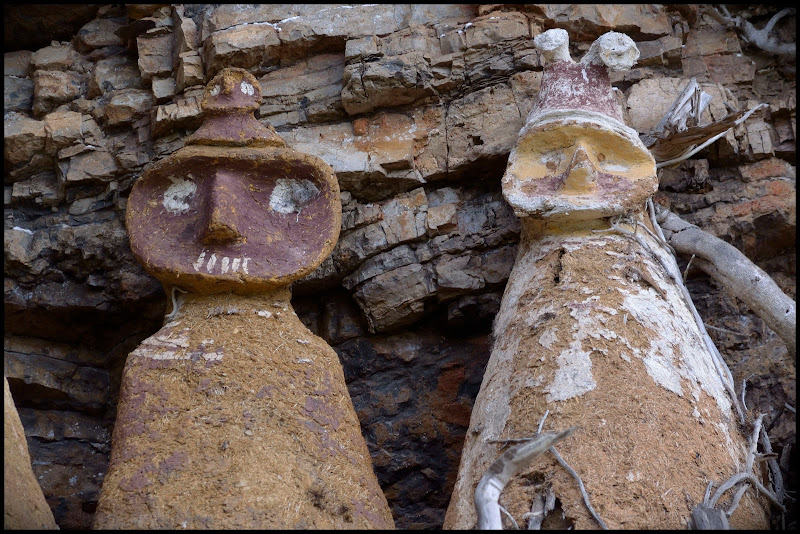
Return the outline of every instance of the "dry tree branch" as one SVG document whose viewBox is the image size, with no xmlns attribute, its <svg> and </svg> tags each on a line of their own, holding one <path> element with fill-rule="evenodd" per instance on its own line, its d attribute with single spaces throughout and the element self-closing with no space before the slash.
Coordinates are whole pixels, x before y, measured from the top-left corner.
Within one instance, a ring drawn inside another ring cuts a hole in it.
<svg viewBox="0 0 800 534">
<path fill-rule="evenodd" d="M 585 504 L 590 513 L 603 530 L 607 530 L 607 527 L 603 521 L 595 511 L 590 502 L 589 497 L 582 480 L 578 474 L 560 455 L 556 450 L 554 446 L 549 449 L 559 463 L 563 467 L 571 474 L 576 481 Z M 543 427 L 546 419 L 549 414 L 549 410 L 548 408 L 539 423 L 536 435 L 541 433 Z"/>
<path fill-rule="evenodd" d="M 785 8 L 774 15 L 761 30 L 757 30 L 750 22 L 741 17 L 732 17 L 724 5 L 720 5 L 718 10 L 712 6 L 706 9 L 707 13 L 718 22 L 722 24 L 726 27 L 733 28 L 741 31 L 743 38 L 763 51 L 779 55 L 796 55 L 796 43 L 779 43 L 774 38 L 769 36 L 776 23 L 785 16 L 797 12 L 792 8 Z"/>
<path fill-rule="evenodd" d="M 732 111 L 720 120 L 703 125 L 700 124 L 700 117 L 713 97 L 701 89 L 696 79 L 692 78 L 678 96 L 653 130 L 640 134 L 640 138 L 656 160 L 656 167 L 660 168 L 673 165 L 685 160 L 717 141 L 735 126 L 745 121 L 756 111 L 768 105 L 762 103 L 747 111 Z"/>
<path fill-rule="evenodd" d="M 714 503 L 724 492 L 733 487 L 738 483 L 745 480 L 753 483 L 759 491 L 763 494 L 783 512 L 787 511 L 783 505 L 778 499 L 775 494 L 765 487 L 752 473 L 746 472 L 741 472 L 734 475 L 720 486 L 712 499 Z"/>
<path fill-rule="evenodd" d="M 550 451 L 554 456 L 561 466 L 565 468 L 575 479 L 579 487 L 580 492 L 584 500 L 584 502 L 593 518 L 598 522 L 602 530 L 608 530 L 608 528 L 591 505 L 589 498 L 582 480 L 578 474 L 561 456 L 554 447 L 550 447 Z"/>
<path fill-rule="evenodd" d="M 736 248 L 722 240 L 681 219 L 676 215 L 662 208 L 658 216 L 669 242 L 675 250 L 682 254 L 695 255 L 695 264 L 719 282 L 727 289 L 748 306 L 784 341 L 792 354 L 796 354 L 796 303 L 781 290 L 769 276 Z"/>
<path fill-rule="evenodd" d="M 663 136 L 665 131 L 684 131 L 690 126 L 694 126 L 699 125 L 700 117 L 712 98 L 711 96 L 701 90 L 698 83 L 694 77 L 693 77 L 679 95 L 653 130 L 647 134 L 657 138 Z"/>
<path fill-rule="evenodd" d="M 742 333 L 727 329 L 710 325 L 704 323 L 706 329 L 714 330 L 732 335 L 743 337 L 748 337 L 748 335 Z"/>
<path fill-rule="evenodd" d="M 719 121 L 708 125 L 687 130 L 682 136 L 692 141 L 702 139 L 710 135 L 711 137 L 706 139 L 699 145 L 690 145 L 681 155 L 665 161 L 659 161 L 655 167 L 660 168 L 676 164 L 689 158 L 703 149 L 712 144 L 725 135 L 735 126 L 740 124 L 752 115 L 757 110 L 768 107 L 764 102 L 745 112 L 735 112 L 728 115 Z M 649 149 L 656 155 L 662 147 L 658 143 Z M 686 140 L 681 138 L 681 144 L 685 146 Z M 723 131 L 719 131 L 722 127 L 726 127 Z"/>
<path fill-rule="evenodd" d="M 702 503 L 700 503 L 693 508 L 690 519 L 690 530 L 728 530 L 729 526 L 726 515 L 723 511 Z"/>
<path fill-rule="evenodd" d="M 184 290 L 177 287 L 172 287 L 170 292 L 171 296 L 172 308 L 170 313 L 164 316 L 164 324 L 165 324 L 171 321 L 177 316 L 181 303 L 176 292 L 179 291 L 184 294 L 188 292 Z"/>
<path fill-rule="evenodd" d="M 692 521 L 694 529 L 728 529 L 728 519 L 734 512 L 738 506 L 741 498 L 752 483 L 757 489 L 774 503 L 782 513 L 786 512 L 783 504 L 782 481 L 775 480 L 774 493 L 764 486 L 753 474 L 753 467 L 757 454 L 757 449 L 760 437 L 763 447 L 771 449 L 768 437 L 764 440 L 763 419 L 765 414 L 758 415 L 753 423 L 753 429 L 749 441 L 744 472 L 737 473 L 721 484 L 712 497 L 711 492 L 713 481 L 708 484 L 703 501 L 692 510 Z M 727 511 L 718 510 L 715 505 L 725 492 L 733 488 L 740 482 L 745 482 L 736 492 L 731 500 Z"/>
<path fill-rule="evenodd" d="M 773 478 L 773 486 L 775 490 L 775 494 L 779 502 L 783 503 L 787 497 L 784 488 L 782 473 L 779 464 L 773 457 L 768 457 L 767 463 Z M 764 454 L 768 455 L 773 453 L 770 440 L 766 430 L 762 426 L 759 437 Z"/>
<path fill-rule="evenodd" d="M 503 530 L 498 499 L 506 484 L 522 469 L 532 461 L 546 451 L 553 445 L 572 434 L 577 427 L 572 427 L 564 431 L 557 433 L 541 434 L 509 448 L 492 464 L 476 486 L 474 498 L 478 519 L 477 529 L 484 529 Z"/>
</svg>

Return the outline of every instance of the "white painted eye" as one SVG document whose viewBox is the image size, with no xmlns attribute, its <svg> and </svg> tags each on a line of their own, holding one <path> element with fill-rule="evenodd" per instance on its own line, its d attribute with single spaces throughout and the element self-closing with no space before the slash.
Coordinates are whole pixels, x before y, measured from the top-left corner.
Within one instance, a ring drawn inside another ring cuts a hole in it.
<svg viewBox="0 0 800 534">
<path fill-rule="evenodd" d="M 250 84 L 242 80 L 241 85 L 241 90 L 243 94 L 249 95 L 253 95 L 254 93 L 254 87 Z"/>
<path fill-rule="evenodd" d="M 218 85 L 216 85 L 211 89 L 210 94 L 211 96 L 215 96 L 219 94 L 220 90 L 220 86 Z"/>
<path fill-rule="evenodd" d="M 312 181 L 305 179 L 298 180 L 281 178 L 276 181 L 276 185 L 270 197 L 270 206 L 274 211 L 284 214 L 298 212 L 318 196 L 320 191 Z"/>
<path fill-rule="evenodd" d="M 195 193 L 197 188 L 196 184 L 190 180 L 181 180 L 173 177 L 168 177 L 172 183 L 163 194 L 163 199 L 162 204 L 167 210 L 174 215 L 180 215 L 188 212 L 191 207 L 188 203 Z M 193 178 L 189 174 L 189 179 Z"/>
</svg>

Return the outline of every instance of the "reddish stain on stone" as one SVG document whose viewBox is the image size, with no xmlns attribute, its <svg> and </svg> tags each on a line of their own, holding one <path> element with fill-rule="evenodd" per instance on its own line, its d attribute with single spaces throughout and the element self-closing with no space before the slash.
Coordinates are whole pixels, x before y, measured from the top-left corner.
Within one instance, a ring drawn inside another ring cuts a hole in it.
<svg viewBox="0 0 800 534">
<path fill-rule="evenodd" d="M 323 426 L 328 426 L 335 430 L 339 428 L 341 420 L 341 414 L 339 410 L 333 407 L 324 400 L 318 399 L 307 395 L 304 407 L 304 411 L 310 415 L 314 421 Z"/>
<path fill-rule="evenodd" d="M 119 484 L 121 490 L 131 492 L 136 491 L 146 487 L 150 485 L 151 483 L 145 475 L 140 472 L 138 472 L 131 477 L 127 479 L 123 479 Z"/>
<path fill-rule="evenodd" d="M 256 393 L 256 397 L 260 399 L 266 396 L 272 396 L 272 392 L 275 388 L 274 384 L 269 386 L 263 386 L 260 391 Z"/>
<path fill-rule="evenodd" d="M 554 61 L 545 66 L 543 73 L 541 88 L 537 102 L 531 114 L 536 115 L 542 112 L 559 109 L 578 109 L 598 112 L 623 122 L 622 118 L 618 114 L 617 105 L 609 89 L 610 83 L 606 67 L 602 65 L 575 63 L 564 61 Z"/>
</svg>

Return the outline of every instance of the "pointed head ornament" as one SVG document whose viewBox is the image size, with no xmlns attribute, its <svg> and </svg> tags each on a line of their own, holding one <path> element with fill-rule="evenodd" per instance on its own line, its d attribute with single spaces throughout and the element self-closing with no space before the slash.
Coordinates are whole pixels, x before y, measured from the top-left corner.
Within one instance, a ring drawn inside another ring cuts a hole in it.
<svg viewBox="0 0 800 534">
<path fill-rule="evenodd" d="M 553 28 L 537 36 L 534 42 L 546 63 L 543 73 L 539 96 L 520 133 L 517 145 L 511 153 L 502 185 L 504 196 L 518 216 L 554 219 L 595 219 L 638 210 L 657 187 L 655 162 L 635 131 L 624 124 L 621 110 L 613 93 L 608 74 L 609 70 L 628 70 L 640 56 L 634 42 L 623 33 L 609 32 L 597 39 L 580 62 L 574 62 L 569 55 L 567 31 Z"/>
</svg>

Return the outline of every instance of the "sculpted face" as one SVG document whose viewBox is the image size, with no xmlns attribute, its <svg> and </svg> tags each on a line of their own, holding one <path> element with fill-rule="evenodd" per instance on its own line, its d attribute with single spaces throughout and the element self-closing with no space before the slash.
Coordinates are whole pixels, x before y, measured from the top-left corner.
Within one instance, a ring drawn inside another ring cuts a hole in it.
<svg viewBox="0 0 800 534">
<path fill-rule="evenodd" d="M 244 69 L 227 68 L 210 81 L 205 90 L 202 105 L 205 114 L 204 123 L 187 141 L 187 145 L 172 155 L 152 165 L 135 184 L 128 199 L 126 221 L 132 251 L 148 272 L 166 284 L 196 293 L 234 292 L 244 294 L 279 288 L 310 273 L 330 254 L 338 238 L 341 222 L 341 208 L 338 183 L 332 169 L 319 158 L 291 150 L 271 127 L 263 126 L 252 114 L 261 103 L 261 89 L 256 79 Z"/>
<path fill-rule="evenodd" d="M 163 282 L 197 292 L 235 291 L 246 292 L 282 286 L 309 273 L 329 254 L 338 237 L 341 217 L 338 185 L 331 169 L 317 158 L 281 148 L 259 149 L 192 146 L 182 149 L 177 158 L 162 160 L 137 182 L 128 201 L 127 223 L 133 252 L 152 274 Z"/>
<path fill-rule="evenodd" d="M 633 130 L 618 122 L 590 112 L 574 110 L 563 113 L 555 113 L 548 119 L 535 122 L 524 129 L 510 159 L 502 184 L 504 196 L 518 215 L 552 219 L 567 218 L 574 220 L 601 218 L 638 210 L 642 208 L 645 201 L 656 191 L 658 186 L 654 159 Z"/>
</svg>

